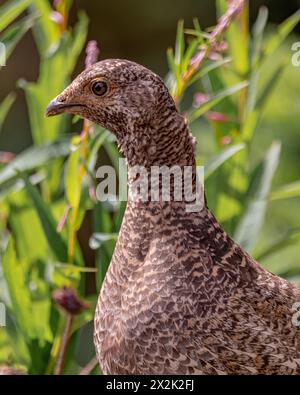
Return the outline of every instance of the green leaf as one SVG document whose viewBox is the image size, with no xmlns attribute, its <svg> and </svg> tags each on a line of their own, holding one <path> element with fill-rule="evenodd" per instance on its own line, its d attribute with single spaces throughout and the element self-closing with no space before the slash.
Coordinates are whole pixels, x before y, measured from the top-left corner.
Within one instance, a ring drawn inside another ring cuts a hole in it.
<svg viewBox="0 0 300 395">
<path fill-rule="evenodd" d="M 264 250 L 264 251 L 257 255 L 256 254 L 256 259 L 260 261 L 261 261 L 268 258 L 272 255 L 281 251 L 291 246 L 300 242 L 300 230 L 298 229 L 294 229 L 287 232 Z"/>
<path fill-rule="evenodd" d="M 2 266 L 4 275 L 7 285 L 12 306 L 18 325 L 27 338 L 34 338 L 36 334 L 32 319 L 32 313 L 31 309 L 32 307 L 30 294 L 28 286 L 26 283 L 26 273 L 24 269 L 24 263 L 18 261 L 16 253 L 14 241 L 10 238 L 5 252 L 3 258 Z"/>
<path fill-rule="evenodd" d="M 67 115 L 60 117 L 45 118 L 44 113 L 46 108 L 50 101 L 60 93 L 70 82 L 70 78 L 86 39 L 88 20 L 84 13 L 80 13 L 78 21 L 73 32 L 68 31 L 61 35 L 56 25 L 53 28 L 53 22 L 50 20 L 48 6 L 46 6 L 47 10 L 42 11 L 45 2 L 35 1 L 34 9 L 37 9 L 43 16 L 34 27 L 36 34 L 36 39 L 41 39 L 39 46 L 41 61 L 38 81 L 35 83 L 28 83 L 25 81 L 21 81 L 20 85 L 25 91 L 28 105 L 31 130 L 33 139 L 36 144 L 42 144 L 56 140 L 65 130 Z M 43 18 L 46 14 L 46 19 Z"/>
<path fill-rule="evenodd" d="M 96 164 L 98 153 L 100 149 L 107 139 L 111 136 L 111 132 L 107 131 L 98 125 L 96 127 L 96 132 L 94 137 L 91 142 L 90 152 L 88 157 L 86 169 L 89 174 L 92 172 Z M 116 153 L 117 157 L 118 159 L 119 157 L 119 153 Z"/>
<path fill-rule="evenodd" d="M 70 264 L 61 263 L 57 262 L 59 263 L 55 263 L 55 269 L 64 269 L 71 270 L 75 272 L 84 273 L 92 273 L 97 272 L 97 269 L 92 267 L 81 267 Z"/>
<path fill-rule="evenodd" d="M 120 154 L 118 149 L 117 148 L 116 144 L 108 139 L 107 138 L 104 142 L 104 147 L 113 165 L 115 170 L 118 172 L 119 170 L 119 164 Z"/>
<path fill-rule="evenodd" d="M 167 58 L 169 67 L 172 72 L 172 73 L 174 80 L 173 82 L 172 80 L 171 91 L 173 95 L 176 90 L 176 83 L 177 84 L 180 84 L 181 79 L 180 70 L 179 66 L 176 64 L 172 48 L 168 48 L 167 51 Z"/>
<path fill-rule="evenodd" d="M 284 185 L 277 189 L 271 193 L 270 198 L 272 200 L 279 200 L 291 198 L 300 197 L 300 181 L 295 181 L 295 182 Z"/>
<path fill-rule="evenodd" d="M 77 331 L 89 322 L 93 321 L 94 314 L 93 314 L 96 308 L 98 298 L 93 295 L 92 296 L 83 298 L 85 299 L 83 300 L 88 304 L 89 308 L 84 310 L 79 314 L 74 317 L 71 333 L 73 333 Z M 84 339 L 84 349 L 86 349 L 86 342 Z"/>
<path fill-rule="evenodd" d="M 11 360 L 15 360 L 19 363 L 24 366 L 29 366 L 31 361 L 29 350 L 26 341 L 28 342 L 28 339 L 18 323 L 14 317 L 14 313 L 13 309 L 7 308 L 6 313 L 6 327 L 0 331 L 0 346 L 1 350 L 0 355 L 0 359 L 2 363 Z M 8 342 L 7 347 L 9 344 L 9 352 L 5 359 L 3 356 L 3 345 L 1 341 L 4 338 L 6 338 Z M 6 302 L 7 307 L 11 302 Z"/>
<path fill-rule="evenodd" d="M 39 53 L 43 56 L 45 56 L 51 45 L 55 44 L 59 39 L 60 35 L 60 31 L 59 27 L 50 17 L 52 9 L 48 1 L 35 0 L 31 0 L 30 3 L 31 3 L 30 8 L 36 12 L 41 16 L 37 24 L 35 24 L 33 31 L 34 32 L 35 40 L 39 50 Z"/>
<path fill-rule="evenodd" d="M 189 81 L 187 85 L 188 86 L 192 85 L 193 84 L 205 76 L 210 72 L 217 69 L 222 66 L 230 63 L 231 62 L 231 58 L 225 58 L 220 60 L 212 62 L 207 65 L 202 67 Z"/>
<path fill-rule="evenodd" d="M 184 31 L 187 35 L 196 36 L 201 42 L 202 43 L 204 42 L 204 38 L 208 36 L 208 34 L 204 32 L 196 30 L 197 29 L 185 29 Z"/>
<path fill-rule="evenodd" d="M 73 151 L 72 151 L 68 159 L 66 167 L 65 176 L 65 185 L 66 195 L 69 203 L 72 208 L 78 208 L 80 200 L 81 190 L 81 185 L 79 176 L 80 154 L 80 148 L 78 147 Z"/>
<path fill-rule="evenodd" d="M 117 232 L 119 232 L 122 222 L 124 214 L 126 209 L 127 203 L 126 201 L 121 201 L 120 204 L 119 208 L 116 214 L 116 216 L 114 222 L 114 230 Z"/>
<path fill-rule="evenodd" d="M 250 130 L 250 126 L 249 119 L 254 119 L 252 112 L 254 112 L 256 101 L 257 91 L 259 72 L 258 66 L 260 65 L 262 45 L 263 41 L 263 36 L 267 21 L 268 17 L 268 9 L 263 6 L 259 8 L 259 13 L 252 30 L 253 32 L 253 37 L 250 54 L 251 72 L 249 82 L 249 86 L 247 94 L 247 99 L 246 108 L 247 112 L 245 124 L 246 123 L 248 128 L 247 132 L 249 135 L 252 134 L 252 130 Z"/>
<path fill-rule="evenodd" d="M 195 31 L 199 33 L 203 33 L 200 25 L 199 21 L 200 20 L 196 17 L 193 18 L 193 23 Z"/>
<path fill-rule="evenodd" d="M 20 154 L 11 162 L 3 168 L 0 172 L 0 191 L 2 185 L 7 182 L 12 181 L 19 177 L 16 171 L 30 171 L 38 168 L 45 165 L 50 161 L 68 155 L 70 151 L 70 141 L 59 141 L 53 143 L 42 146 L 35 146 L 31 147 L 24 151 Z"/>
<path fill-rule="evenodd" d="M 264 106 L 265 106 L 267 101 L 271 96 L 274 89 L 279 80 L 284 69 L 287 64 L 287 60 L 285 58 L 277 67 L 266 83 L 262 89 L 262 91 L 261 95 L 257 98 L 256 108 L 260 109 Z"/>
<path fill-rule="evenodd" d="M 96 276 L 97 289 L 100 289 L 106 273 L 108 267 L 110 263 L 114 245 L 109 245 L 115 243 L 109 241 L 104 243 L 100 243 L 100 248 L 95 249 L 95 264 L 98 270 Z M 112 219 L 107 210 L 105 210 L 102 203 L 99 202 L 95 204 L 93 211 L 93 229 L 94 233 L 111 234 L 113 230 L 113 223 Z"/>
<path fill-rule="evenodd" d="M 10 109 L 15 100 L 16 97 L 14 93 L 10 93 L 2 102 L 0 105 L 0 133 L 3 126 L 3 124 Z"/>
<path fill-rule="evenodd" d="M 279 162 L 281 147 L 280 142 L 274 142 L 266 154 L 263 166 L 259 176 L 258 187 L 253 197 L 250 201 L 247 208 L 236 229 L 234 239 L 240 244 L 249 252 L 251 252 L 259 235 L 264 219 L 266 212 L 268 199 L 272 183 L 273 178 Z"/>
<path fill-rule="evenodd" d="M 184 22 L 183 20 L 179 20 L 177 28 L 177 32 L 175 48 L 175 64 L 180 68 L 185 49 L 184 34 Z"/>
<path fill-rule="evenodd" d="M 274 90 L 277 84 L 286 65 L 286 60 L 284 59 L 275 70 L 268 80 L 264 85 L 260 94 L 257 99 L 257 93 L 258 73 L 254 72 L 251 77 L 248 91 L 247 104 L 247 113 L 245 121 L 243 125 L 242 131 L 243 141 L 250 141 L 251 137 L 252 137 L 256 127 L 263 114 L 264 109 Z"/>
<path fill-rule="evenodd" d="M 230 96 L 243 89 L 248 86 L 248 82 L 244 81 L 224 90 L 220 91 L 211 98 L 206 102 L 205 103 L 189 113 L 189 121 L 192 122 L 194 121 L 210 110 L 213 107 L 225 98 Z"/>
<path fill-rule="evenodd" d="M 253 39 L 252 48 L 250 56 L 251 61 L 251 65 L 252 71 L 254 67 L 255 68 L 258 63 L 259 58 L 260 58 L 263 40 L 263 36 L 266 25 L 268 18 L 268 10 L 265 6 L 261 6 L 263 7 L 260 7 L 258 16 L 253 27 Z"/>
<path fill-rule="evenodd" d="M 283 22 L 277 27 L 277 32 L 271 36 L 271 37 L 266 44 L 264 52 L 265 52 L 265 56 L 269 56 L 274 53 L 276 49 L 280 46 L 285 39 L 293 30 L 299 22 L 300 20 L 300 10 L 298 10 L 292 15 Z"/>
<path fill-rule="evenodd" d="M 83 12 L 79 12 L 78 17 L 78 21 L 75 27 L 72 37 L 71 44 L 67 41 L 65 43 L 65 51 L 68 55 L 68 61 L 66 70 L 67 78 L 72 73 L 75 66 L 86 41 L 87 38 L 88 26 L 89 21 L 87 15 Z"/>
<path fill-rule="evenodd" d="M 189 44 L 185 54 L 184 55 L 181 64 L 181 72 L 184 73 L 187 71 L 189 64 L 199 45 L 200 41 L 199 39 L 196 39 L 192 40 L 190 44 Z"/>
<path fill-rule="evenodd" d="M 225 34 L 227 41 L 229 45 L 229 53 L 232 58 L 233 62 L 233 66 L 236 72 L 240 75 L 246 75 L 248 71 L 249 67 L 248 53 L 249 43 L 250 36 L 248 27 L 249 11 L 249 7 L 247 2 L 242 12 L 231 22 Z M 219 16 L 223 15 L 229 7 L 228 2 L 224 0 L 217 0 L 217 8 Z"/>
<path fill-rule="evenodd" d="M 3 30 L 15 19 L 30 5 L 31 1 L 32 0 L 10 0 L 0 7 L 0 16 L 1 14 L 0 23 L 0 32 Z"/>
<path fill-rule="evenodd" d="M 56 229 L 56 223 L 48 205 L 43 201 L 39 192 L 36 187 L 31 184 L 27 177 L 23 173 L 22 177 L 25 183 L 25 187 L 29 197 L 30 197 L 38 215 L 46 237 L 49 245 L 53 253 L 60 262 L 67 262 L 67 247 L 66 243 L 59 234 Z"/>
<path fill-rule="evenodd" d="M 245 144 L 240 143 L 242 144 L 237 144 L 227 148 L 217 155 L 213 157 L 205 164 L 204 171 L 204 175 L 205 179 L 209 178 L 221 165 L 238 152 L 245 148 Z"/>
<path fill-rule="evenodd" d="M 37 18 L 37 15 L 30 15 L 19 21 L 17 22 L 7 29 L 6 29 L 4 33 L 0 35 L 0 42 L 4 44 L 6 49 L 6 60 L 7 60 L 15 48 L 18 43 L 27 31 L 33 26 L 34 22 Z"/>
<path fill-rule="evenodd" d="M 15 239 L 16 246 L 19 257 L 27 262 L 26 270 L 29 270 L 29 266 L 30 262 L 47 261 L 48 259 L 48 246 L 37 214 L 33 207 L 26 208 L 26 209 L 15 204 L 10 204 L 9 220 L 9 224 Z M 25 198 L 27 197 L 24 192 Z M 28 204 L 28 198 L 26 202 Z"/>
<path fill-rule="evenodd" d="M 240 201 L 235 198 L 235 197 L 225 193 L 221 192 L 218 197 L 218 204 L 216 210 L 216 216 L 221 223 L 229 221 L 234 217 L 238 215 L 241 209 L 241 205 Z"/>
</svg>

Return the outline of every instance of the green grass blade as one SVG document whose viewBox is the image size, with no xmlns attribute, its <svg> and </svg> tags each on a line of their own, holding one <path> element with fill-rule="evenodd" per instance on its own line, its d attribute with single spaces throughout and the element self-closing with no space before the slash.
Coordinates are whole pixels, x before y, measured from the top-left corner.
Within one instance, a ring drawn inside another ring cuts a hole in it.
<svg viewBox="0 0 300 395">
<path fill-rule="evenodd" d="M 300 197 L 300 181 L 295 181 L 295 182 L 284 185 L 277 189 L 271 193 L 270 198 L 272 200 L 279 200 L 291 198 Z"/>
<path fill-rule="evenodd" d="M 14 242 L 12 238 L 10 238 L 5 252 L 3 258 L 2 266 L 4 275 L 9 292 L 9 294 L 12 306 L 19 328 L 28 339 L 35 337 L 35 329 L 33 325 L 32 314 L 32 307 L 30 293 L 29 289 L 26 285 L 26 273 L 24 269 L 24 265 L 18 261 Z"/>
<path fill-rule="evenodd" d="M 3 168 L 0 172 L 0 190 L 2 185 L 6 183 L 14 180 L 19 177 L 16 171 L 29 171 L 37 169 L 55 159 L 67 156 L 70 152 L 70 141 L 57 141 L 59 142 L 52 143 L 42 146 L 34 146 L 29 148 L 21 153 L 11 162 Z"/>
<path fill-rule="evenodd" d="M 274 90 L 285 68 L 286 64 L 286 60 L 284 60 L 275 70 L 263 87 L 261 93 L 257 99 L 257 91 L 258 77 L 257 72 L 253 72 L 250 82 L 248 91 L 247 104 L 247 112 L 245 121 L 243 125 L 242 131 L 243 141 L 250 141 L 257 126 L 263 114 L 264 109 Z"/>
<path fill-rule="evenodd" d="M 30 15 L 23 19 L 24 20 L 19 21 L 4 31 L 4 33 L 0 35 L 0 42 L 4 44 L 6 49 L 6 62 L 18 43 L 24 35 L 33 25 L 38 16 L 34 15 Z"/>
<path fill-rule="evenodd" d="M 89 21 L 87 15 L 83 12 L 79 12 L 78 17 L 78 22 L 76 23 L 73 35 L 72 44 L 70 45 L 67 41 L 65 50 L 68 55 L 68 63 L 69 63 L 67 72 L 70 74 L 72 73 L 74 68 L 86 41 L 88 29 L 88 25 Z"/>
<path fill-rule="evenodd" d="M 216 94 L 209 100 L 199 107 L 194 110 L 191 111 L 189 115 L 189 121 L 192 122 L 199 118 L 200 117 L 208 111 L 225 98 L 231 96 L 236 93 L 248 86 L 248 82 L 244 81 L 224 90 L 220 91 Z"/>
<path fill-rule="evenodd" d="M 205 165 L 204 168 L 204 175 L 205 179 L 209 178 L 219 167 L 238 152 L 245 148 L 245 144 L 238 144 L 232 146 L 225 149 L 219 154 L 210 159 Z"/>
<path fill-rule="evenodd" d="M 260 261 L 261 261 L 268 258 L 276 253 L 277 253 L 291 246 L 300 242 L 300 232 L 299 228 L 294 230 L 289 231 L 269 246 L 263 251 L 257 255 L 256 254 L 256 259 Z"/>
<path fill-rule="evenodd" d="M 197 49 L 199 45 L 200 41 L 199 39 L 193 39 L 189 44 L 185 54 L 183 57 L 181 64 L 181 72 L 184 73 L 187 71 L 189 64 Z"/>
<path fill-rule="evenodd" d="M 256 107 L 260 109 L 265 105 L 267 101 L 271 96 L 272 93 L 282 74 L 287 64 L 287 60 L 283 60 L 278 66 L 274 72 L 264 86 L 261 94 L 258 98 L 257 100 Z"/>
<path fill-rule="evenodd" d="M 119 164 L 120 154 L 116 145 L 113 141 L 111 141 L 108 139 L 106 139 L 103 144 L 106 151 L 118 175 L 119 169 Z"/>
<path fill-rule="evenodd" d="M 189 81 L 187 85 L 188 86 L 192 85 L 200 79 L 204 77 L 210 72 L 217 69 L 222 66 L 230 63 L 231 62 L 231 58 L 225 58 L 220 60 L 212 62 L 207 65 L 202 67 Z"/>
<path fill-rule="evenodd" d="M 16 98 L 16 95 L 13 93 L 11 93 L 1 102 L 0 107 L 0 133 L 3 126 L 3 124 L 10 109 Z"/>
<path fill-rule="evenodd" d="M 49 10 L 46 5 L 47 10 L 44 10 L 43 17 L 34 25 L 34 29 L 36 38 L 41 40 L 39 47 L 41 59 L 39 74 L 39 80 L 35 83 L 26 83 L 23 79 L 21 86 L 25 91 L 28 105 L 31 130 L 32 136 L 35 144 L 42 144 L 56 140 L 60 134 L 65 132 L 67 116 L 47 118 L 44 117 L 45 109 L 50 101 L 61 92 L 70 81 L 70 77 L 79 55 L 83 47 L 86 37 L 88 24 L 86 15 L 83 13 L 79 13 L 79 20 L 75 27 L 74 32 L 67 31 L 64 35 L 60 36 L 56 24 L 53 28 L 53 23 L 50 19 L 49 14 Z M 43 2 L 36 1 L 34 8 L 40 12 L 44 7 Z M 46 14 L 46 19 L 43 18 Z M 42 36 L 45 35 L 45 40 Z"/>
<path fill-rule="evenodd" d="M 227 41 L 229 45 L 229 53 L 233 60 L 233 66 L 235 70 L 239 75 L 244 76 L 247 74 L 249 67 L 249 57 L 248 53 L 250 37 L 248 24 L 249 16 L 249 6 L 250 5 L 246 4 L 243 10 L 235 19 L 229 26 L 225 35 Z M 217 10 L 219 16 L 223 15 L 229 6 L 228 1 L 224 0 L 217 0 Z"/>
<path fill-rule="evenodd" d="M 288 18 L 277 27 L 277 32 L 271 36 L 271 37 L 267 42 L 265 46 L 265 51 L 264 49 L 265 56 L 269 56 L 275 52 L 276 50 L 293 30 L 296 27 L 300 20 L 300 10 L 296 12 Z"/>
<path fill-rule="evenodd" d="M 250 253 L 253 249 L 256 241 L 258 237 L 265 217 L 268 199 L 269 196 L 273 178 L 279 162 L 281 148 L 281 144 L 278 142 L 274 142 L 265 157 L 264 164 L 259 175 L 258 187 L 253 198 L 250 201 L 247 208 L 236 229 L 234 239 L 244 247 Z"/>
<path fill-rule="evenodd" d="M 250 52 L 251 65 L 252 71 L 254 67 L 255 68 L 258 63 L 261 53 L 262 46 L 263 42 L 263 36 L 267 22 L 268 18 L 268 10 L 267 8 L 263 6 L 264 7 L 260 7 L 258 16 L 256 20 L 252 30 L 253 32 L 253 39 L 251 53 Z"/>
<path fill-rule="evenodd" d="M 62 238 L 57 232 L 56 227 L 56 223 L 53 217 L 48 205 L 44 202 L 37 188 L 31 184 L 27 177 L 23 173 L 22 178 L 24 179 L 25 185 L 26 190 L 35 208 L 40 220 L 43 229 L 49 245 L 53 253 L 59 262 L 67 262 L 67 247 L 66 243 Z"/>
<path fill-rule="evenodd" d="M 177 86 L 175 85 L 179 85 L 181 80 L 180 69 L 178 65 L 176 63 L 174 57 L 173 50 L 172 48 L 168 48 L 167 51 L 167 58 L 169 67 L 172 72 L 173 76 L 173 78 L 171 81 L 172 83 L 170 89 L 172 94 L 176 93 Z"/>
<path fill-rule="evenodd" d="M 0 7 L 0 16 L 1 14 L 0 23 L 0 32 L 3 30 L 15 19 L 30 5 L 31 1 L 32 0 L 10 0 Z"/>
<path fill-rule="evenodd" d="M 108 267 L 110 263 L 113 250 L 113 248 L 109 248 L 108 244 L 114 241 L 108 241 L 95 250 L 95 265 L 98 270 L 96 276 L 97 289 L 100 289 L 102 284 Z M 107 210 L 105 210 L 102 203 L 98 202 L 95 206 L 93 210 L 93 233 L 104 233 L 108 234 L 113 232 L 113 223 L 112 219 Z"/>
<path fill-rule="evenodd" d="M 35 41 L 38 47 L 39 52 L 41 56 L 45 57 L 51 45 L 55 43 L 59 40 L 60 34 L 59 26 L 50 18 L 50 14 L 52 10 L 49 1 L 34 0 L 30 0 L 31 5 L 30 8 L 42 16 L 39 19 L 38 23 L 36 23 L 33 30 Z"/>
<path fill-rule="evenodd" d="M 78 208 L 80 200 L 81 190 L 81 185 L 79 177 L 80 153 L 80 148 L 78 147 L 73 151 L 72 151 L 69 157 L 66 165 L 65 178 L 65 188 L 67 199 L 71 207 Z"/>
<path fill-rule="evenodd" d="M 175 48 L 175 64 L 180 68 L 181 68 L 181 64 L 183 57 L 185 49 L 184 34 L 184 22 L 183 20 L 179 20 L 177 28 L 177 32 Z"/>
</svg>

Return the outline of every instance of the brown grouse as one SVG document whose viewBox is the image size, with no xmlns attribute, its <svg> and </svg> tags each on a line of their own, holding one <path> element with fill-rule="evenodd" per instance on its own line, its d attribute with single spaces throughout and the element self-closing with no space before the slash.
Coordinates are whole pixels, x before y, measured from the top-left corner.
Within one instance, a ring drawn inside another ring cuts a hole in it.
<svg viewBox="0 0 300 395">
<path fill-rule="evenodd" d="M 266 271 L 226 234 L 206 206 L 200 211 L 189 212 L 186 208 L 187 201 L 140 200 L 129 198 L 115 251 L 101 291 L 95 317 L 95 328 L 94 339 L 100 365 L 105 374 L 300 374 L 300 329 L 292 323 L 292 305 L 300 300 L 300 288 Z M 47 108 L 47 116 L 67 112 L 78 115 L 100 124 L 115 134 L 120 148 L 126 157 L 130 169 L 137 165 L 142 165 L 147 169 L 154 165 L 163 166 L 192 166 L 195 170 L 194 142 L 184 118 L 178 111 L 163 81 L 151 71 L 133 62 L 115 59 L 98 62 L 78 76 Z"/>
</svg>

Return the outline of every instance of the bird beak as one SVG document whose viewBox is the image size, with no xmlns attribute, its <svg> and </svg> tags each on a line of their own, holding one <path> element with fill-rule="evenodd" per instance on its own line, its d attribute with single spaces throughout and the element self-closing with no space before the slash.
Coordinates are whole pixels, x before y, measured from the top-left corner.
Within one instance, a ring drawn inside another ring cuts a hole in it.
<svg viewBox="0 0 300 395">
<path fill-rule="evenodd" d="M 47 116 L 45 117 L 54 116 L 63 113 L 65 108 L 64 103 L 59 101 L 56 97 L 55 99 L 50 102 L 46 109 L 45 115 Z"/>
<path fill-rule="evenodd" d="M 66 112 L 70 113 L 74 113 L 76 109 L 80 109 L 78 108 L 85 107 L 85 105 L 77 103 L 69 103 L 65 101 L 60 101 L 56 98 L 50 102 L 46 109 L 45 115 L 48 117 L 58 115 Z"/>
</svg>

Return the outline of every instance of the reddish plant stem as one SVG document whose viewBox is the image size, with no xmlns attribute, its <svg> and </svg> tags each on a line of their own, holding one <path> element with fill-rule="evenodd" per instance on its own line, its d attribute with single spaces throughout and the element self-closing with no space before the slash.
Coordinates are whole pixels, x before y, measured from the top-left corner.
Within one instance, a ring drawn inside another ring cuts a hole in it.
<svg viewBox="0 0 300 395">
<path fill-rule="evenodd" d="M 98 363 L 97 358 L 95 357 L 84 367 L 83 367 L 79 374 L 80 375 L 90 375 L 93 370 L 97 367 Z"/>
<path fill-rule="evenodd" d="M 207 42 L 203 45 L 198 53 L 193 59 L 188 69 L 182 77 L 182 84 L 174 99 L 177 106 L 179 105 L 182 95 L 186 88 L 190 79 L 192 78 L 199 69 L 202 64 L 207 58 L 217 42 L 222 36 L 226 31 L 232 22 L 243 10 L 247 3 L 247 0 L 228 0 L 228 8 L 225 14 L 219 19 L 217 24 L 214 29 L 209 35 Z"/>
<path fill-rule="evenodd" d="M 72 326 L 74 316 L 70 313 L 66 313 L 66 321 L 64 331 L 62 337 L 59 351 L 54 372 L 55 375 L 61 375 L 63 369 L 65 357 L 67 349 L 69 343 Z"/>
</svg>

